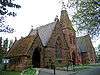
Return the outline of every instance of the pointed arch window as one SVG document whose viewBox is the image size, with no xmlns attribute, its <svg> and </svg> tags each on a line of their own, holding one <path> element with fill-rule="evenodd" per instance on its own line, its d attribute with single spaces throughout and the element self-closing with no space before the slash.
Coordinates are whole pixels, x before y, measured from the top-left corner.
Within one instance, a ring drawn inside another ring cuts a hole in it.
<svg viewBox="0 0 100 75">
<path fill-rule="evenodd" d="M 61 41 L 59 37 L 58 38 L 56 42 L 56 47 L 55 45 L 56 49 L 56 59 L 61 59 L 62 57 L 61 45 Z"/>
</svg>

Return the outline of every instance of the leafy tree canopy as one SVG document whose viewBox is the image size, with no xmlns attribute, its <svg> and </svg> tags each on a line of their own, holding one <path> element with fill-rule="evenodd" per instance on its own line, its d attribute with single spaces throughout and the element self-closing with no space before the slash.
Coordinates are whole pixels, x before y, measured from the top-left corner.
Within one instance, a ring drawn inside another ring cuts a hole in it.
<svg viewBox="0 0 100 75">
<path fill-rule="evenodd" d="M 77 27 L 78 31 L 85 31 L 89 34 L 93 36 L 96 36 L 94 35 L 99 36 L 100 34 L 100 0 L 69 0 L 69 7 L 73 7 L 77 10 L 76 11 L 75 15 L 73 15 L 73 21 Z"/>
<path fill-rule="evenodd" d="M 100 43 L 97 48 L 98 48 L 99 52 L 100 50 Z"/>
<path fill-rule="evenodd" d="M 11 16 L 16 16 L 15 12 L 12 12 L 8 11 L 7 7 L 13 8 L 11 7 L 16 8 L 21 8 L 21 6 L 16 4 L 14 4 L 13 5 L 12 0 L 0 0 L 0 5 L 1 3 L 0 10 L 0 15 L 5 15 L 6 14 L 10 16 L 13 15 Z"/>
<path fill-rule="evenodd" d="M 17 4 L 14 4 L 13 1 L 15 0 L 0 0 L 0 32 L 4 32 L 13 33 L 14 31 L 15 30 L 11 27 L 9 26 L 11 25 L 7 25 L 6 26 L 5 21 L 6 16 L 11 16 L 15 17 L 17 14 L 16 13 L 9 10 L 9 8 L 21 8 L 21 6 Z"/>
</svg>

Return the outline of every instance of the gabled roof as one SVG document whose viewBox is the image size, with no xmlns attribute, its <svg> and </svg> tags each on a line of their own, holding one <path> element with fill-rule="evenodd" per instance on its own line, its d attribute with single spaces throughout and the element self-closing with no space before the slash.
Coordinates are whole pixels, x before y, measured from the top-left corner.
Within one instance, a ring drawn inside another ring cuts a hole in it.
<svg viewBox="0 0 100 75">
<path fill-rule="evenodd" d="M 53 23 L 50 23 L 44 26 L 39 27 L 38 29 L 38 33 L 43 45 L 46 46 L 49 40 L 54 29 L 56 24 L 56 22 L 51 22 Z"/>
<path fill-rule="evenodd" d="M 46 46 L 49 40 L 54 29 L 57 22 L 57 21 L 50 23 L 43 26 L 41 26 L 34 30 L 33 28 L 29 34 L 30 35 L 40 34 L 39 35 L 39 36 L 42 42 L 43 46 Z M 65 24 L 65 28 L 66 27 L 70 30 L 75 31 L 73 27 L 72 28 L 72 24 L 69 18 L 66 10 L 62 10 L 61 13 L 60 22 Z"/>
<path fill-rule="evenodd" d="M 33 36 L 31 35 L 36 35 L 37 33 L 37 29 L 31 29 L 30 33 L 28 34 L 30 35 Z"/>
<path fill-rule="evenodd" d="M 79 52 L 86 52 L 87 48 L 86 47 L 86 41 L 84 37 L 77 37 L 77 43 L 79 50 Z"/>
<path fill-rule="evenodd" d="M 30 33 L 28 34 L 31 35 L 36 35 L 38 33 L 43 45 L 46 46 L 49 40 L 54 29 L 56 24 L 56 22 L 52 22 L 52 23 L 47 24 L 43 26 L 41 26 L 34 30 L 32 29 Z"/>
<path fill-rule="evenodd" d="M 28 51 L 30 48 L 33 42 L 36 37 L 37 36 L 28 36 L 24 38 L 22 38 L 14 43 L 10 50 L 8 52 L 6 57 L 11 57 L 24 55 L 28 55 Z"/>
<path fill-rule="evenodd" d="M 90 36 L 88 35 L 84 35 L 86 36 L 78 37 L 77 38 L 77 44 L 80 52 L 86 52 L 90 50 L 91 48 L 91 51 L 93 47 Z"/>
</svg>

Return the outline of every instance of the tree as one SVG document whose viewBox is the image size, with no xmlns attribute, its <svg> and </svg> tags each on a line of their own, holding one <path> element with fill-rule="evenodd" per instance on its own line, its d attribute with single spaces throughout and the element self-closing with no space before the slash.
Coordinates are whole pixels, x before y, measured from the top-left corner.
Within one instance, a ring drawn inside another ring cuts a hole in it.
<svg viewBox="0 0 100 75">
<path fill-rule="evenodd" d="M 98 51 L 100 51 L 100 43 L 97 48 L 98 48 Z"/>
<path fill-rule="evenodd" d="M 0 10 L 0 15 L 6 15 L 6 14 L 10 16 L 13 15 L 11 16 L 16 16 L 15 12 L 12 12 L 8 11 L 7 7 L 13 8 L 11 7 L 16 8 L 21 8 L 21 6 L 13 3 L 12 4 L 13 0 L 0 0 L 0 5 L 1 3 Z"/>
<path fill-rule="evenodd" d="M 100 62 L 100 43 L 97 48 L 97 50 L 98 50 L 96 55 L 97 57 L 96 56 L 97 62 Z"/>
<path fill-rule="evenodd" d="M 13 44 L 13 40 L 10 40 L 9 46 L 9 50 L 11 48 Z"/>
<path fill-rule="evenodd" d="M 2 16 L 0 18 L 0 32 L 4 32 L 13 33 L 14 31 L 14 29 L 10 27 L 10 26 L 5 24 L 5 18 L 6 17 Z"/>
<path fill-rule="evenodd" d="M 2 37 L 0 37 L 0 64 L 2 62 L 3 54 L 4 53 L 2 47 Z"/>
<path fill-rule="evenodd" d="M 0 50 L 0 62 L 1 64 L 2 60 L 4 54 L 2 53 L 4 53 L 3 50 Z"/>
<path fill-rule="evenodd" d="M 8 38 L 6 38 L 3 43 L 3 50 L 6 52 L 8 48 Z"/>
<path fill-rule="evenodd" d="M 0 37 L 0 50 L 2 50 L 2 37 Z"/>
<path fill-rule="evenodd" d="M 14 31 L 14 29 L 10 27 L 10 26 L 5 24 L 5 20 L 6 16 L 11 16 L 15 17 L 17 14 L 14 12 L 9 10 L 9 8 L 21 8 L 21 6 L 17 4 L 14 4 L 13 1 L 15 0 L 0 0 L 0 16 L 1 14 L 0 19 L 0 32 L 4 32 L 13 33 Z"/>
<path fill-rule="evenodd" d="M 77 27 L 78 29 L 78 31 L 86 31 L 88 35 L 89 34 L 93 36 L 96 36 L 94 35 L 99 36 L 100 34 L 100 1 L 98 0 L 77 0 L 73 1 L 70 5 L 72 5 L 73 7 L 73 4 L 76 10 L 77 11 L 73 17 L 73 21 Z"/>
<path fill-rule="evenodd" d="M 1 36 L 0 38 L 0 62 L 1 64 L 2 60 L 4 57 L 7 51 L 8 47 L 8 39 L 7 37 L 4 41 Z"/>
</svg>

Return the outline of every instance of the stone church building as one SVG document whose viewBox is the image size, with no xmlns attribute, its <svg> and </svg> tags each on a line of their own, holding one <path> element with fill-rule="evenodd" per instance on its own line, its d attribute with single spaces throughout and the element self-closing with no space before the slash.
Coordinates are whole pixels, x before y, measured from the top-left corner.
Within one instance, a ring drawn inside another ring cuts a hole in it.
<svg viewBox="0 0 100 75">
<path fill-rule="evenodd" d="M 60 19 L 57 18 L 59 17 L 56 17 L 54 22 L 47 24 L 43 26 L 41 26 L 35 29 L 31 29 L 29 35 L 24 38 L 19 39 L 21 40 L 16 40 L 11 48 L 8 52 L 6 56 L 6 58 L 10 59 L 8 66 L 8 67 L 10 70 L 14 70 L 19 71 L 17 70 L 22 70 L 31 66 L 36 67 L 48 67 L 52 64 L 59 64 L 64 65 L 68 64 L 69 60 L 72 60 L 74 64 L 80 64 L 82 63 L 82 59 L 80 53 L 80 51 L 77 46 L 78 46 L 76 40 L 77 40 L 76 36 L 75 31 L 72 26 L 72 24 L 69 18 L 66 10 L 62 10 L 61 12 Z"/>
<path fill-rule="evenodd" d="M 76 42 L 77 40 L 77 49 L 78 49 L 80 53 L 79 53 L 81 56 L 81 63 L 84 64 L 95 63 L 96 61 L 96 55 L 95 50 L 93 46 L 91 41 L 91 37 L 88 35 L 84 35 L 86 36 L 78 37 L 77 38 Z"/>
</svg>

